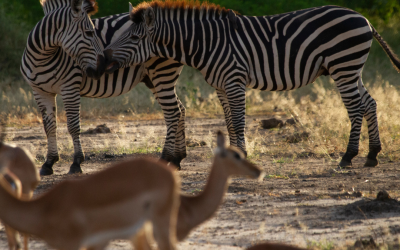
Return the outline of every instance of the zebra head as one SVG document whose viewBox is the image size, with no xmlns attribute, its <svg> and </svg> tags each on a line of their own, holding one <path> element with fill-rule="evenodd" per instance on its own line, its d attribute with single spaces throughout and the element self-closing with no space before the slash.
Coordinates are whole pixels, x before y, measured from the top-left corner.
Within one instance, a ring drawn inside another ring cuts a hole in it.
<svg viewBox="0 0 400 250">
<path fill-rule="evenodd" d="M 60 31 L 59 40 L 60 45 L 67 54 L 75 60 L 75 61 L 86 74 L 89 78 L 99 79 L 105 70 L 105 60 L 103 52 L 103 47 L 96 35 L 94 25 L 90 17 L 93 14 L 97 13 L 97 3 L 93 0 L 70 0 L 70 8 L 67 8 L 66 15 L 67 16 L 64 20 L 64 25 Z"/>
<path fill-rule="evenodd" d="M 106 73 L 112 73 L 119 68 L 123 68 L 128 67 L 146 62 L 152 55 L 149 40 L 153 33 L 155 28 L 155 14 L 153 8 L 149 6 L 145 9 L 140 8 L 140 11 L 136 11 L 129 2 L 129 8 L 130 18 L 133 24 L 125 30 L 116 41 L 107 47 L 104 52 L 106 59 Z M 145 2 L 140 5 L 145 5 L 148 3 Z"/>
</svg>

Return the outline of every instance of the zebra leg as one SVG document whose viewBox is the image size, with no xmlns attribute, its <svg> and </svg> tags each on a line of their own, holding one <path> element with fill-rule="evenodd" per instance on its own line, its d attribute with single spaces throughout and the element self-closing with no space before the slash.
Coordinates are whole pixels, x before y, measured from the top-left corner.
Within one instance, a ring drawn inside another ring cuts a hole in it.
<svg viewBox="0 0 400 250">
<path fill-rule="evenodd" d="M 360 94 L 356 83 L 358 79 L 354 82 L 353 78 L 351 78 L 352 83 L 345 82 L 341 81 L 337 81 L 337 86 L 342 98 L 342 100 L 348 112 L 349 118 L 351 122 L 351 128 L 349 140 L 346 152 L 339 164 L 340 167 L 347 167 L 352 166 L 352 160 L 358 153 L 362 121 L 365 110 L 363 103 L 362 103 Z"/>
<path fill-rule="evenodd" d="M 365 108 L 364 118 L 366 119 L 368 125 L 369 143 L 369 151 L 366 162 L 364 167 L 374 167 L 380 164 L 377 159 L 378 154 L 381 150 L 381 143 L 379 133 L 378 123 L 377 116 L 377 106 L 376 102 L 370 95 L 364 86 L 361 77 L 358 82 L 358 87 L 361 97 L 362 103 L 364 104 Z"/>
<path fill-rule="evenodd" d="M 63 95 L 62 97 L 66 113 L 67 119 L 67 123 L 68 131 L 72 137 L 74 148 L 74 158 L 73 163 L 70 167 L 68 174 L 82 173 L 81 165 L 84 161 L 84 155 L 81 144 L 80 139 L 80 93 L 79 88 L 74 88 L 67 90 L 62 90 Z"/>
<path fill-rule="evenodd" d="M 175 160 L 175 144 L 176 136 L 181 115 L 181 112 L 178 106 L 174 87 L 171 89 L 164 89 L 160 85 L 160 89 L 156 89 L 148 76 L 145 76 L 143 80 L 142 80 L 151 91 L 161 107 L 163 111 L 164 117 L 167 127 L 167 133 L 165 141 L 163 150 L 161 155 L 161 159 L 175 164 L 179 170 L 181 169 L 180 164 L 180 160 Z"/>
<path fill-rule="evenodd" d="M 247 158 L 247 153 L 246 149 L 244 131 L 245 133 L 245 85 L 241 83 L 235 83 L 231 84 L 225 84 L 225 91 L 231 113 L 231 118 L 236 137 L 236 146 L 241 149 L 244 153 Z"/>
<path fill-rule="evenodd" d="M 227 97 L 224 91 L 219 89 L 217 89 L 217 95 L 223 109 L 225 117 L 226 124 L 229 136 L 230 141 L 230 145 L 235 146 L 237 146 L 237 136 L 234 129 L 232 121 L 231 111 Z"/>
<path fill-rule="evenodd" d="M 180 166 L 180 162 L 187 156 L 186 148 L 185 131 L 185 118 L 186 110 L 179 98 L 175 95 L 177 100 L 178 106 L 180 110 L 180 119 L 179 119 L 177 132 L 175 137 L 175 141 L 174 154 L 175 156 L 173 161 L 171 162 L 177 166 Z"/>
<path fill-rule="evenodd" d="M 42 116 L 44 129 L 47 137 L 48 145 L 48 150 L 45 163 L 41 166 L 40 175 L 44 176 L 45 175 L 50 175 L 54 173 L 52 168 L 55 162 L 59 161 L 59 157 L 57 143 L 57 128 L 56 113 L 57 115 L 56 106 L 56 94 L 49 93 L 45 93 L 33 90 L 33 94 Z"/>
</svg>

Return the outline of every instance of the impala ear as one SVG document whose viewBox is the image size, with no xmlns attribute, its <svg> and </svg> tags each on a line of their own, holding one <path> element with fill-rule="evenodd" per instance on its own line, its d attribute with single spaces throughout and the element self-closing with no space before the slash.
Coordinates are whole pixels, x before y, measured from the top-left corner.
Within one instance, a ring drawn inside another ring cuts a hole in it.
<svg viewBox="0 0 400 250">
<path fill-rule="evenodd" d="M 218 149 L 222 150 L 225 149 L 225 139 L 223 133 L 220 131 L 218 131 L 217 134 L 217 145 Z"/>
<path fill-rule="evenodd" d="M 155 20 L 155 15 L 154 11 L 152 7 L 149 7 L 145 10 L 144 15 L 144 19 L 148 28 L 152 28 L 154 24 Z"/>
</svg>

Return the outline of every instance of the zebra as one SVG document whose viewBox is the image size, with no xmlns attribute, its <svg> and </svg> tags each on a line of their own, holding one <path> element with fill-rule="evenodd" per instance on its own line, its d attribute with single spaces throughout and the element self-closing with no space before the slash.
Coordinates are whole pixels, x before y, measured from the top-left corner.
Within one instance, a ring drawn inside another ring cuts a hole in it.
<svg viewBox="0 0 400 250">
<path fill-rule="evenodd" d="M 165 58 L 152 58 L 143 64 L 121 69 L 110 75 L 104 75 L 105 62 L 102 49 L 109 44 L 126 28 L 130 26 L 131 22 L 127 13 L 90 20 L 89 15 L 94 14 L 97 7 L 95 0 L 41 0 L 45 16 L 33 29 L 29 34 L 26 48 L 23 55 L 21 67 L 21 72 L 24 78 L 32 88 L 34 97 L 42 115 L 44 128 L 48 142 L 48 150 L 45 163 L 41 166 L 40 175 L 53 175 L 53 164 L 59 160 L 57 144 L 56 104 L 55 99 L 57 94 L 61 95 L 66 111 L 68 130 L 73 140 L 74 150 L 74 158 L 68 174 L 82 173 L 81 164 L 85 160 L 80 139 L 80 97 L 103 98 L 118 96 L 128 92 L 140 82 L 144 82 L 150 89 L 162 108 L 167 126 L 167 134 L 161 158 L 176 165 L 180 169 L 180 161 L 186 157 L 185 130 L 185 109 L 175 92 L 175 83 L 182 70 L 183 65 Z M 97 57 L 99 61 L 93 60 Z"/>
<path fill-rule="evenodd" d="M 369 152 L 364 166 L 375 166 L 379 164 L 377 156 L 381 149 L 376 110 L 377 105 L 364 86 L 361 77 L 362 70 L 368 56 L 374 36 L 390 59 L 396 70 L 400 72 L 400 61 L 383 39 L 365 17 L 355 11 L 337 6 L 326 6 L 310 8 L 287 13 L 269 16 L 249 16 L 241 15 L 217 5 L 203 4 L 183 0 L 177 1 L 168 0 L 164 1 L 155 0 L 151 2 L 143 2 L 135 8 L 130 7 L 130 17 L 133 23 L 115 43 L 108 46 L 104 52 L 107 60 L 106 72 L 111 72 L 114 66 L 125 67 L 141 63 L 155 56 L 174 60 L 197 69 L 201 72 L 208 84 L 215 88 L 224 111 L 231 144 L 240 148 L 246 153 L 245 140 L 245 87 L 267 91 L 279 91 L 296 89 L 312 83 L 321 75 L 330 75 L 336 84 L 351 121 L 351 130 L 346 152 L 339 163 L 340 168 L 352 166 L 352 159 L 358 154 L 360 134 L 363 116 L 367 120 L 369 137 Z"/>
</svg>

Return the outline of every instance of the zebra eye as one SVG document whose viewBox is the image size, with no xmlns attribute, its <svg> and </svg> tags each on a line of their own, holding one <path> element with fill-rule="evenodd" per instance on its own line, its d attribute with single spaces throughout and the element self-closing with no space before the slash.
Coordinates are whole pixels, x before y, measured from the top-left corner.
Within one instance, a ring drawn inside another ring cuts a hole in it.
<svg viewBox="0 0 400 250">
<path fill-rule="evenodd" d="M 93 37 L 94 33 L 93 31 L 85 31 L 86 36 L 91 37 L 89 38 Z"/>
<path fill-rule="evenodd" d="M 135 35 L 131 35 L 131 39 L 134 40 L 138 40 L 141 38 L 139 36 Z"/>
</svg>

